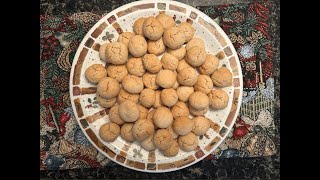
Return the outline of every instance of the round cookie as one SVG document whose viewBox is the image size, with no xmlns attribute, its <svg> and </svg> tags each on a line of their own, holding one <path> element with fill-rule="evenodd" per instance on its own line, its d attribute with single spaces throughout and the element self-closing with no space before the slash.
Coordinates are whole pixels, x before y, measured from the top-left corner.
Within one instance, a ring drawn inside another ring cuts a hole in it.
<svg viewBox="0 0 320 180">
<path fill-rule="evenodd" d="M 217 90 L 211 90 L 209 94 L 208 95 L 210 102 L 210 108 L 212 108 L 214 110 L 220 110 L 226 108 L 227 104 L 228 106 L 229 97 L 227 93 L 223 90 L 219 90 L 221 89 Z"/>
<path fill-rule="evenodd" d="M 136 58 L 132 57 L 134 58 L 130 58 L 126 64 L 126 67 L 128 71 L 131 75 L 134 75 L 139 77 L 143 76 L 143 75 L 146 71 L 146 70 L 143 65 L 142 58 Z"/>
<path fill-rule="evenodd" d="M 210 75 L 218 68 L 219 64 L 219 59 L 217 57 L 210 54 L 209 53 L 206 57 L 205 61 L 198 69 L 200 74 L 207 75 L 209 76 Z"/>
<path fill-rule="evenodd" d="M 135 35 L 131 32 L 124 32 L 120 34 L 117 40 L 117 41 L 122 43 L 126 45 L 128 47 L 129 42 L 132 36 L 133 36 Z"/>
<path fill-rule="evenodd" d="M 125 123 L 125 121 L 121 119 L 120 115 L 119 114 L 119 105 L 116 105 L 112 107 L 109 112 L 109 119 L 110 121 L 119 125 L 121 125 Z"/>
<path fill-rule="evenodd" d="M 119 125 L 118 125 L 114 123 L 106 123 L 102 125 L 99 130 L 99 135 L 103 141 L 110 142 L 111 142 L 115 141 L 120 133 L 120 129 Z"/>
<path fill-rule="evenodd" d="M 195 33 L 195 28 L 192 26 L 193 25 L 187 22 L 183 22 L 181 23 L 177 26 L 177 27 L 181 29 L 182 32 L 183 30 L 185 38 L 185 43 L 189 42 L 193 37 Z"/>
<path fill-rule="evenodd" d="M 173 50 L 181 48 L 185 41 L 185 39 L 184 32 L 183 32 L 177 27 L 172 27 L 164 31 L 163 36 L 163 41 L 166 46 Z"/>
<path fill-rule="evenodd" d="M 174 27 L 176 25 L 174 20 L 173 17 L 172 17 L 168 15 L 163 12 L 160 12 L 156 17 L 157 21 L 158 19 L 160 23 L 161 23 L 164 28 L 164 30 L 169 29 L 167 28 Z"/>
<path fill-rule="evenodd" d="M 140 35 L 136 35 L 132 36 L 129 42 L 128 47 L 130 54 L 135 57 L 140 57 L 144 55 L 147 51 L 147 43 L 144 37 Z"/>
<path fill-rule="evenodd" d="M 155 93 L 155 101 L 153 105 L 153 108 L 157 108 L 164 105 L 163 104 L 161 101 L 161 96 L 160 98 L 161 94 L 161 91 L 155 91 L 156 95 Z"/>
<path fill-rule="evenodd" d="M 209 109 L 209 107 L 204 108 L 206 109 L 199 110 L 194 108 L 189 105 L 189 110 L 190 114 L 192 114 L 194 116 L 203 116 Z"/>
<path fill-rule="evenodd" d="M 178 101 L 171 109 L 172 114 L 174 118 L 181 116 L 189 116 L 189 111 L 188 107 L 184 102 Z"/>
<path fill-rule="evenodd" d="M 200 91 L 196 91 L 191 94 L 189 98 L 189 102 L 190 106 L 194 108 L 195 109 L 201 110 L 204 109 L 209 106 L 209 97 L 204 93 Z"/>
<path fill-rule="evenodd" d="M 134 22 L 133 27 L 133 32 L 137 35 L 139 35 L 144 36 L 143 31 L 143 24 L 146 18 L 144 17 L 142 17 L 138 19 Z"/>
<path fill-rule="evenodd" d="M 149 110 L 141 105 L 139 103 L 138 106 L 140 114 L 139 119 L 147 119 L 148 112 Z"/>
<path fill-rule="evenodd" d="M 139 94 L 134 94 L 130 93 L 125 90 L 121 88 L 120 93 L 119 91 L 118 97 L 117 99 L 119 103 L 121 103 L 126 100 L 129 100 L 135 102 L 133 103 L 138 103 L 139 101 Z"/>
<path fill-rule="evenodd" d="M 120 134 L 121 136 L 125 141 L 132 142 L 135 140 L 133 136 L 132 130 L 134 123 L 126 123 L 121 126 Z"/>
<path fill-rule="evenodd" d="M 106 67 L 104 67 L 100 64 L 94 64 L 92 65 L 86 69 L 85 74 L 86 79 L 91 83 L 96 84 L 103 78 L 107 76 L 107 72 L 105 68 Z"/>
<path fill-rule="evenodd" d="M 140 142 L 141 147 L 147 151 L 151 151 L 156 149 L 156 145 L 155 147 L 153 140 L 153 135 L 150 136 L 146 139 Z"/>
<path fill-rule="evenodd" d="M 122 83 L 123 88 L 128 92 L 131 93 L 140 93 L 143 89 L 144 87 L 142 79 L 136 76 L 132 75 L 127 75 L 127 76 L 123 78 Z"/>
<path fill-rule="evenodd" d="M 168 130 L 164 129 L 160 129 L 155 132 L 153 141 L 156 147 L 160 149 L 160 150 L 164 150 L 172 146 L 173 143 L 173 139 L 171 134 Z"/>
<path fill-rule="evenodd" d="M 182 71 L 184 69 L 189 67 L 192 68 L 185 60 L 186 59 L 181 59 L 183 60 L 180 60 L 178 64 L 177 71 L 178 73 Z"/>
<path fill-rule="evenodd" d="M 194 88 L 193 87 L 185 86 L 181 86 L 177 88 L 177 92 L 179 101 L 186 102 L 188 101 L 190 95 L 194 92 Z"/>
<path fill-rule="evenodd" d="M 172 145 L 168 148 L 162 151 L 162 152 L 164 155 L 165 156 L 169 157 L 173 157 L 177 155 L 179 152 L 179 146 L 177 141 L 175 140 L 174 140 Z"/>
<path fill-rule="evenodd" d="M 172 89 L 174 88 L 170 88 L 168 89 L 164 89 L 162 90 L 160 95 L 161 101 L 165 106 L 170 107 L 176 104 L 178 100 L 178 96 L 176 90 Z"/>
<path fill-rule="evenodd" d="M 145 89 L 140 93 L 139 100 L 140 104 L 145 107 L 148 108 L 152 107 L 155 102 L 156 96 L 156 92 L 154 90 L 146 88 L 147 89 Z"/>
<path fill-rule="evenodd" d="M 186 45 L 186 49 L 187 51 L 192 47 L 197 46 L 201 48 L 205 49 L 205 45 L 204 41 L 200 38 L 194 38 L 190 40 Z"/>
<path fill-rule="evenodd" d="M 193 122 L 189 117 L 185 116 L 178 116 L 180 117 L 176 117 L 172 125 L 174 131 L 179 135 L 185 135 L 191 132 L 193 128 Z"/>
<path fill-rule="evenodd" d="M 171 112 L 167 107 L 161 106 L 156 109 L 152 119 L 153 119 L 153 123 L 156 124 L 154 125 L 160 128 L 165 128 L 169 127 L 172 123 L 173 121 L 173 117 Z"/>
<path fill-rule="evenodd" d="M 176 90 L 180 85 L 178 82 L 179 81 L 176 81 L 172 88 Z"/>
<path fill-rule="evenodd" d="M 153 74 L 148 72 L 146 72 L 142 77 L 143 82 L 145 87 L 154 90 L 158 89 L 159 87 L 156 83 L 156 78 L 157 74 Z"/>
<path fill-rule="evenodd" d="M 157 56 L 153 54 L 147 54 L 143 56 L 143 64 L 146 70 L 150 72 L 151 73 L 157 73 L 161 70 L 162 66 L 162 65 Z"/>
<path fill-rule="evenodd" d="M 205 61 L 207 54 L 206 55 L 205 49 L 202 48 L 197 46 L 194 46 L 187 50 L 186 55 L 185 61 L 192 66 L 197 67 L 201 66 Z"/>
<path fill-rule="evenodd" d="M 108 65 L 107 70 L 107 72 L 108 76 L 114 79 L 120 83 L 121 81 L 122 83 L 123 78 L 128 75 L 128 73 L 127 69 L 125 65 Z"/>
<path fill-rule="evenodd" d="M 208 119 L 203 116 L 197 116 L 199 117 L 195 117 L 191 120 L 195 123 L 194 124 L 192 132 L 196 135 L 198 136 L 203 135 L 207 132 L 210 127 L 210 123 Z"/>
<path fill-rule="evenodd" d="M 120 118 L 124 120 L 126 122 L 134 122 L 139 119 L 140 113 L 139 109 L 137 105 L 137 104 L 129 100 L 125 100 L 124 102 L 120 103 L 119 108 L 119 114 Z"/>
<path fill-rule="evenodd" d="M 160 21 L 155 18 L 151 16 L 146 19 L 145 20 L 143 24 L 143 32 L 144 36 L 151 40 L 157 40 L 161 38 L 164 32 L 164 28 Z"/>
<path fill-rule="evenodd" d="M 111 107 L 116 103 L 117 99 L 115 98 L 107 99 L 100 96 L 99 93 L 96 93 L 96 99 L 99 105 L 105 108 L 109 108 Z"/>
<path fill-rule="evenodd" d="M 104 43 L 104 44 L 100 46 L 99 51 L 99 56 L 102 61 L 107 62 L 106 53 L 106 48 L 109 43 Z"/>
<path fill-rule="evenodd" d="M 171 54 L 167 53 L 166 53 L 162 56 L 161 60 L 162 66 L 165 69 L 171 70 L 173 71 L 177 69 L 179 61 L 176 57 Z"/>
<path fill-rule="evenodd" d="M 222 67 L 218 69 L 212 73 L 211 78 L 213 82 L 214 85 L 218 87 L 222 87 L 231 86 L 232 84 L 232 74 L 229 69 L 225 67 Z"/>
<path fill-rule="evenodd" d="M 142 141 L 146 139 L 154 134 L 154 126 L 152 122 L 152 121 L 145 119 L 139 119 L 139 120 L 135 122 L 132 129 L 134 138 L 138 141 Z"/>
<path fill-rule="evenodd" d="M 190 132 L 191 133 L 181 136 L 179 136 L 178 141 L 179 147 L 184 151 L 189 152 L 193 150 L 197 147 L 199 142 L 198 139 L 198 138 L 194 133 Z"/>
<path fill-rule="evenodd" d="M 198 75 L 195 69 L 190 67 L 186 67 L 188 68 L 185 68 L 178 73 L 178 75 L 177 79 L 179 83 L 180 84 L 186 86 L 193 86 L 197 81 Z"/>
<path fill-rule="evenodd" d="M 97 87 L 97 94 L 98 92 L 100 96 L 104 98 L 109 99 L 116 97 L 119 94 L 120 90 L 120 86 L 118 82 L 114 79 L 109 77 L 104 77 L 106 78 L 101 79 L 98 84 Z"/>
<path fill-rule="evenodd" d="M 176 73 L 172 72 L 174 71 L 168 70 L 159 70 L 161 71 L 157 74 L 156 79 L 156 83 L 163 88 L 172 88 L 175 83 L 177 78 L 175 77 L 177 77 Z"/>
<path fill-rule="evenodd" d="M 172 125 L 170 126 L 167 128 L 166 128 L 171 134 L 173 138 L 174 139 L 178 138 L 179 135 L 173 130 Z"/>
<path fill-rule="evenodd" d="M 165 52 L 166 48 L 163 42 L 163 38 L 161 37 L 160 39 L 156 40 L 148 40 L 147 43 L 147 47 L 148 53 L 158 55 L 156 56 L 163 54 L 161 53 Z"/>
<path fill-rule="evenodd" d="M 128 49 L 126 45 L 120 42 L 112 42 L 107 45 L 105 54 L 106 56 L 107 63 L 110 63 L 115 65 L 119 65 L 124 64 L 127 62 L 128 56 Z"/>
<path fill-rule="evenodd" d="M 196 83 L 194 86 L 194 90 L 196 91 L 200 91 L 206 94 L 207 94 L 213 89 L 213 85 L 212 81 L 210 77 L 206 75 L 199 75 Z"/>
<path fill-rule="evenodd" d="M 155 112 L 156 109 L 152 109 L 152 110 L 148 112 L 147 119 L 153 121 L 153 116 Z"/>
<path fill-rule="evenodd" d="M 167 52 L 171 54 L 177 58 L 178 60 L 182 60 L 185 56 L 186 52 L 186 49 L 183 45 L 181 48 L 173 50 L 174 49 L 170 49 L 168 48 Z"/>
</svg>

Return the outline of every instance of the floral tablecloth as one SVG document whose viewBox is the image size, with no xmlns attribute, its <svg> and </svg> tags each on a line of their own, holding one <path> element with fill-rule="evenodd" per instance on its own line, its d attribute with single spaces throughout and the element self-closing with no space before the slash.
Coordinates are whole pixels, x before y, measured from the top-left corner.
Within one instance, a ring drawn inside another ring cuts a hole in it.
<svg viewBox="0 0 320 180">
<path fill-rule="evenodd" d="M 59 15 L 40 14 L 40 140 L 40 169 L 45 170 L 84 168 L 110 166 L 114 164 L 95 149 L 86 138 L 77 124 L 69 99 L 69 78 L 72 61 L 78 46 L 87 32 L 107 12 L 93 11 Z M 198 8 L 217 22 L 227 34 L 238 52 L 244 77 L 244 92 L 242 105 L 239 116 L 233 129 L 226 139 L 215 152 L 206 157 L 204 161 L 220 158 L 245 157 L 267 156 L 275 154 L 277 150 L 274 143 L 275 128 L 274 123 L 274 80 L 272 76 L 272 46 L 268 23 L 270 1 L 266 0 L 247 3 L 199 7 Z"/>
</svg>

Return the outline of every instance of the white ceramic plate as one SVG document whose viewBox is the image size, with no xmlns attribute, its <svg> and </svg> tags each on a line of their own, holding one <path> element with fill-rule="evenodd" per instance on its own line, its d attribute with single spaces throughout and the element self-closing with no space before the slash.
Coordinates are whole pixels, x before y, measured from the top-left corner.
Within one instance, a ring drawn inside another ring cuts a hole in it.
<svg viewBox="0 0 320 180">
<path fill-rule="evenodd" d="M 115 162 L 125 167 L 140 171 L 155 173 L 173 171 L 187 167 L 201 160 L 216 149 L 226 137 L 232 127 L 239 112 L 243 86 L 241 69 L 238 57 L 232 44 L 222 29 L 210 18 L 199 10 L 185 4 L 173 1 L 168 1 L 152 0 L 150 1 L 139 1 L 127 4 L 112 11 L 95 24 L 85 36 L 78 49 L 73 61 L 70 78 L 70 96 L 74 112 L 79 125 L 90 142 L 103 154 Z M 176 23 L 188 21 L 193 24 L 196 30 L 195 36 L 202 38 L 205 42 L 207 52 L 213 54 L 221 53 L 225 56 L 220 62 L 220 67 L 224 66 L 230 69 L 233 74 L 233 86 L 222 88 L 228 93 L 229 97 L 228 105 L 225 109 L 217 111 L 210 110 L 204 115 L 211 120 L 211 127 L 205 136 L 199 137 L 199 145 L 195 151 L 187 152 L 180 150 L 177 156 L 168 158 L 164 156 L 157 150 L 149 152 L 144 150 L 136 143 L 128 143 L 119 136 L 114 142 L 110 143 L 102 141 L 98 133 L 101 125 L 109 121 L 108 116 L 109 109 L 105 109 L 99 106 L 95 100 L 96 94 L 96 86 L 87 82 L 84 75 L 86 68 L 95 63 L 106 65 L 99 59 L 98 50 L 101 44 L 108 42 L 114 42 L 122 32 L 128 31 L 132 32 L 132 26 L 135 20 L 144 16 L 156 16 L 161 11 L 165 11 L 165 13 L 175 18 Z"/>
</svg>

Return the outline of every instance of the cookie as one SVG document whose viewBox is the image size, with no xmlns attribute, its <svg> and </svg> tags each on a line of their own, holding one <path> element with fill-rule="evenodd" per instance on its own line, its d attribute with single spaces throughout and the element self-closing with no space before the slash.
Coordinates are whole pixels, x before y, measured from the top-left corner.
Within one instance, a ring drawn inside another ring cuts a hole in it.
<svg viewBox="0 0 320 180">
<path fill-rule="evenodd" d="M 133 35 L 134 37 L 134 33 L 130 32 L 124 32 L 120 34 L 117 40 L 117 42 L 120 42 L 124 44 L 128 47 L 129 41 L 130 40 Z"/>
<path fill-rule="evenodd" d="M 217 57 L 210 54 L 209 53 L 206 57 L 205 61 L 198 69 L 200 74 L 207 75 L 209 76 L 218 68 L 219 64 L 219 59 Z"/>
<path fill-rule="evenodd" d="M 117 98 L 117 100 L 120 104 L 121 103 L 126 100 L 129 100 L 135 102 L 133 103 L 138 103 L 139 101 L 139 94 L 134 94 L 130 93 L 125 90 L 121 88 Z"/>
<path fill-rule="evenodd" d="M 163 69 L 173 70 L 171 71 L 173 71 L 177 69 L 179 61 L 176 57 L 171 54 L 167 53 L 166 53 L 162 56 L 161 61 Z"/>
<path fill-rule="evenodd" d="M 174 118 L 181 116 L 189 116 L 189 110 L 187 105 L 185 105 L 187 104 L 181 101 L 178 101 L 173 107 L 172 105 L 171 112 Z"/>
<path fill-rule="evenodd" d="M 211 90 L 209 94 L 208 95 L 210 102 L 210 108 L 212 108 L 214 110 L 220 110 L 226 108 L 228 104 L 229 98 L 228 94 L 223 90 Z"/>
<path fill-rule="evenodd" d="M 182 46 L 181 48 L 175 49 L 176 50 L 170 49 L 168 47 L 167 52 L 169 53 L 176 57 L 178 60 L 182 60 L 185 56 L 186 52 L 186 48 Z"/>
<path fill-rule="evenodd" d="M 143 89 L 144 87 L 142 79 L 136 76 L 132 75 L 127 75 L 127 76 L 123 78 L 122 83 L 122 87 L 128 92 L 133 94 L 138 93 L 140 93 Z"/>
<path fill-rule="evenodd" d="M 171 134 L 173 138 L 174 139 L 178 138 L 179 135 L 173 130 L 172 125 L 170 126 L 167 128 L 166 128 Z"/>
<path fill-rule="evenodd" d="M 147 51 L 147 43 L 144 37 L 140 35 L 133 35 L 129 41 L 128 48 L 128 49 L 131 55 L 135 57 L 142 57 Z"/>
<path fill-rule="evenodd" d="M 105 67 L 100 64 L 94 64 L 90 66 L 86 69 L 85 74 L 86 79 L 91 83 L 96 84 L 103 78 L 107 76 L 107 72 L 105 68 Z"/>
<path fill-rule="evenodd" d="M 198 67 L 202 65 L 205 61 L 207 55 L 204 48 L 196 46 L 189 48 L 186 53 L 185 61 L 190 65 L 196 67 Z"/>
<path fill-rule="evenodd" d="M 164 32 L 164 28 L 160 21 L 155 18 L 151 16 L 146 19 L 145 20 L 143 24 L 143 32 L 144 36 L 151 40 L 157 40 L 161 38 Z"/>
<path fill-rule="evenodd" d="M 181 29 L 181 30 L 184 34 L 185 38 L 185 43 L 189 42 L 193 37 L 195 33 L 195 28 L 192 26 L 193 25 L 187 22 L 183 22 L 181 23 L 177 26 L 177 27 Z"/>
<path fill-rule="evenodd" d="M 120 133 L 120 128 L 117 124 L 113 123 L 106 123 L 102 125 L 99 130 L 99 135 L 103 141 L 110 142 L 111 142 L 115 141 Z"/>
<path fill-rule="evenodd" d="M 132 142 L 136 139 L 134 139 L 132 130 L 134 123 L 126 123 L 121 126 L 120 134 L 122 138 L 123 139 L 128 142 Z"/>
<path fill-rule="evenodd" d="M 200 38 L 192 38 L 186 45 L 186 49 L 187 51 L 192 47 L 196 46 L 201 48 L 204 49 L 205 49 L 205 45 L 204 41 Z"/>
<path fill-rule="evenodd" d="M 193 122 L 189 117 L 185 116 L 178 116 L 180 117 L 176 117 L 172 125 L 172 127 L 174 131 L 175 132 L 179 135 L 185 135 L 191 132 L 193 128 Z"/>
<path fill-rule="evenodd" d="M 107 99 L 111 99 L 116 97 L 119 94 L 120 90 L 120 86 L 118 82 L 114 79 L 109 77 L 104 77 L 104 78 L 100 80 L 97 86 L 97 94 L 98 92 L 100 96 Z"/>
<path fill-rule="evenodd" d="M 213 82 L 214 85 L 218 87 L 224 87 L 231 86 L 232 84 L 232 74 L 229 69 L 225 67 L 222 67 L 218 69 L 212 73 L 211 78 Z"/>
<path fill-rule="evenodd" d="M 177 92 L 179 101 L 186 102 L 188 101 L 190 95 L 194 92 L 194 88 L 193 87 L 185 86 L 180 86 L 177 88 Z"/>
<path fill-rule="evenodd" d="M 172 27 L 164 31 L 163 36 L 163 41 L 166 46 L 173 50 L 181 48 L 185 41 L 185 37 L 183 32 L 177 27 Z"/>
<path fill-rule="evenodd" d="M 156 124 L 154 125 L 160 128 L 165 128 L 169 127 L 172 123 L 173 121 L 173 117 L 171 112 L 167 107 L 161 106 L 156 109 L 152 119 L 153 119 L 153 123 Z"/>
<path fill-rule="evenodd" d="M 160 98 L 161 94 L 161 91 L 155 91 L 156 95 L 155 93 L 155 101 L 153 105 L 153 108 L 157 108 L 164 105 L 163 104 L 161 101 L 161 96 Z"/>
<path fill-rule="evenodd" d="M 124 102 L 120 103 L 119 108 L 119 114 L 120 118 L 124 120 L 126 122 L 134 122 L 139 119 L 140 113 L 139 109 L 137 105 L 137 104 L 129 100 L 125 100 Z"/>
<path fill-rule="evenodd" d="M 154 90 L 146 88 L 147 89 L 145 89 L 140 93 L 139 100 L 140 104 L 145 107 L 148 108 L 152 107 L 155 102 L 156 98 L 156 92 Z"/>
<path fill-rule="evenodd" d="M 172 89 L 174 88 L 170 88 L 168 89 L 164 89 L 162 90 L 160 95 L 161 101 L 165 106 L 170 107 L 176 104 L 178 100 L 178 96 L 176 90 Z"/>
<path fill-rule="evenodd" d="M 193 150 L 197 147 L 199 142 L 198 139 L 198 138 L 194 133 L 190 132 L 191 133 L 181 136 L 179 136 L 178 141 L 179 147 L 184 151 L 189 152 Z"/>
<path fill-rule="evenodd" d="M 144 36 L 143 31 L 143 24 L 146 18 L 144 17 L 142 17 L 138 19 L 134 22 L 133 27 L 133 32 L 137 35 L 139 35 Z"/>
<path fill-rule="evenodd" d="M 105 54 L 106 56 L 107 63 L 110 63 L 116 65 L 121 65 L 126 63 L 128 59 L 128 49 L 126 45 L 120 42 L 112 42 L 107 45 Z"/>
<path fill-rule="evenodd" d="M 156 82 L 160 87 L 165 88 L 172 88 L 175 83 L 177 78 L 176 78 L 177 76 L 173 71 L 169 70 L 160 70 L 156 77 Z"/>
<path fill-rule="evenodd" d="M 213 83 L 210 77 L 206 75 L 199 75 L 196 83 L 194 86 L 194 90 L 196 91 L 200 91 L 206 94 L 208 94 L 213 88 Z"/>
<path fill-rule="evenodd" d="M 167 149 L 172 146 L 173 142 L 173 139 L 171 134 L 168 130 L 164 129 L 160 129 L 156 131 L 154 135 L 154 141 L 153 141 L 156 147 L 160 149 L 160 150 L 164 150 Z"/>
<path fill-rule="evenodd" d="M 157 21 L 158 19 L 159 21 L 162 25 L 164 28 L 164 30 L 171 28 L 169 27 L 174 27 L 176 25 L 174 20 L 173 17 L 172 17 L 168 15 L 163 12 L 160 12 L 156 17 Z"/>
<path fill-rule="evenodd" d="M 142 61 L 143 59 L 143 64 L 146 70 L 151 73 L 157 73 L 161 70 L 162 66 L 162 65 L 157 56 L 153 54 L 146 54 L 145 56 L 144 54 Z"/>
<path fill-rule="evenodd" d="M 179 81 L 176 81 L 172 88 L 176 90 L 177 90 L 177 88 L 181 85 L 177 82 Z"/>
<path fill-rule="evenodd" d="M 119 125 L 121 125 L 125 123 L 125 121 L 121 119 L 120 115 L 119 114 L 119 105 L 116 105 L 112 107 L 111 108 L 109 112 L 109 119 L 110 121 Z"/>
<path fill-rule="evenodd" d="M 158 55 L 156 56 L 160 55 L 165 52 L 166 48 L 164 43 L 163 42 L 163 38 L 161 37 L 160 39 L 156 40 L 148 40 L 147 43 L 147 49 L 148 53 Z"/>
<path fill-rule="evenodd" d="M 165 156 L 169 157 L 173 157 L 177 155 L 179 152 L 179 146 L 177 141 L 175 140 L 174 140 L 171 146 L 168 148 L 162 151 L 162 152 L 164 155 Z"/>
<path fill-rule="evenodd" d="M 116 103 L 117 99 L 115 98 L 107 99 L 100 96 L 99 93 L 96 93 L 96 99 L 99 105 L 105 108 L 109 108 L 111 107 Z"/>
<path fill-rule="evenodd" d="M 114 79 L 120 83 L 121 81 L 122 83 L 123 78 L 128 75 L 128 73 L 127 69 L 125 65 L 108 65 L 107 70 L 107 72 L 108 76 Z"/>
<path fill-rule="evenodd" d="M 138 105 L 139 112 L 140 116 L 139 114 L 139 119 L 147 119 L 148 112 L 149 110 L 141 105 L 139 103 Z"/>
<path fill-rule="evenodd" d="M 134 58 L 130 58 L 126 64 L 126 67 L 129 73 L 132 75 L 140 77 L 142 77 L 144 73 L 145 75 L 146 70 L 143 65 L 142 58 L 136 58 L 132 57 Z"/>
<path fill-rule="evenodd" d="M 153 135 L 150 136 L 146 139 L 140 142 L 141 147 L 147 151 L 151 151 L 156 149 L 156 145 L 155 147 L 153 140 Z"/>
<path fill-rule="evenodd" d="M 101 45 L 99 49 L 99 56 L 102 61 L 107 62 L 106 53 L 106 48 L 109 43 L 105 43 Z"/>
<path fill-rule="evenodd" d="M 189 98 L 189 102 L 190 106 L 194 108 L 195 109 L 201 110 L 204 109 L 209 106 L 209 97 L 204 93 L 200 91 L 196 91 L 192 93 Z"/>
<path fill-rule="evenodd" d="M 198 75 L 195 69 L 190 67 L 186 67 L 188 68 L 185 68 L 179 72 L 178 71 L 178 75 L 177 79 L 179 83 L 180 84 L 186 86 L 193 86 L 197 81 Z"/>
<path fill-rule="evenodd" d="M 196 135 L 198 136 L 203 135 L 208 131 L 210 127 L 210 123 L 208 119 L 203 116 L 197 116 L 199 117 L 195 117 L 191 120 L 195 123 L 194 124 L 192 132 Z"/>
<path fill-rule="evenodd" d="M 134 138 L 138 141 L 140 141 L 140 142 L 146 139 L 154 134 L 154 127 L 153 123 L 149 120 L 145 119 L 139 119 L 139 120 L 135 122 L 132 129 Z"/>
<path fill-rule="evenodd" d="M 177 71 L 178 73 L 182 71 L 184 69 L 189 67 L 192 68 L 185 60 L 186 59 L 181 59 L 183 60 L 180 60 L 178 64 Z"/>
<path fill-rule="evenodd" d="M 156 84 L 155 78 L 156 79 L 157 74 L 151 74 L 153 73 L 146 72 L 142 77 L 143 82 L 145 87 L 148 88 L 153 89 L 151 90 L 156 90 L 160 87 Z"/>
<path fill-rule="evenodd" d="M 207 107 L 204 109 L 199 110 L 194 108 L 189 105 L 189 110 L 190 114 L 192 114 L 194 116 L 203 116 L 209 109 L 209 107 Z"/>
</svg>

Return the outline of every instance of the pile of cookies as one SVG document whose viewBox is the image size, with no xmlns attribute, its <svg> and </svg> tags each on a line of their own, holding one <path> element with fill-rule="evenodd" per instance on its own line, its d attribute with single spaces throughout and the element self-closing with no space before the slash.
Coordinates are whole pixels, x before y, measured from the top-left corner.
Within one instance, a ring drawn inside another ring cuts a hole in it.
<svg viewBox="0 0 320 180">
<path fill-rule="evenodd" d="M 220 88 L 232 85 L 232 73 L 225 67 L 219 68 L 219 57 L 206 53 L 204 40 L 194 37 L 195 29 L 189 22 L 183 22 L 177 25 L 172 17 L 161 12 L 157 17 L 143 17 L 136 20 L 133 26 L 133 32 L 125 32 L 121 34 L 116 42 L 106 43 L 100 46 L 99 55 L 102 61 L 107 62 L 105 67 L 100 64 L 94 64 L 86 69 L 85 76 L 90 83 L 97 84 L 97 100 L 100 106 L 110 108 L 109 115 L 110 122 L 101 126 L 99 133 L 102 140 L 109 142 L 116 140 L 119 135 L 125 140 L 129 142 L 137 141 L 147 151 L 158 149 L 166 156 L 170 157 L 178 155 L 179 148 L 185 151 L 193 151 L 198 145 L 198 136 L 205 134 L 210 127 L 210 120 L 203 116 L 209 109 L 218 110 L 226 108 L 229 100 L 228 94 Z"/>
</svg>

